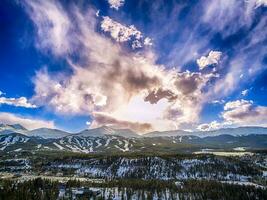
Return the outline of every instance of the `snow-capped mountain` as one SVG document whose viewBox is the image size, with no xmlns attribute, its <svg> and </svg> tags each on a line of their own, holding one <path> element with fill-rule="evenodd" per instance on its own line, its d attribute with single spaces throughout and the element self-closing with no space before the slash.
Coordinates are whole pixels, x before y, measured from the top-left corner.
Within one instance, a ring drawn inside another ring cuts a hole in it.
<svg viewBox="0 0 267 200">
<path fill-rule="evenodd" d="M 263 149 L 267 149 L 267 135 L 256 135 L 238 136 L 224 135 L 203 137 L 193 136 L 152 137 L 130 138 L 112 135 L 107 135 L 99 137 L 71 135 L 60 138 L 56 138 L 52 139 L 50 138 L 32 137 L 17 133 L 9 133 L 11 134 L 0 135 L 0 153 L 4 151 L 6 152 L 21 151 L 31 151 L 31 152 L 43 150 L 56 151 L 65 151 L 85 153 L 99 153 L 132 152 L 186 152 L 188 153 L 198 151 L 202 151 L 203 149 L 224 150 L 236 150 L 240 149 L 244 150 Z"/>
<path fill-rule="evenodd" d="M 109 135 L 115 135 L 125 137 L 139 137 L 141 136 L 129 129 L 115 129 L 110 127 L 104 126 L 94 129 L 87 129 L 75 135 L 79 136 L 90 137 L 88 136 L 95 137 L 101 137 Z"/>
<path fill-rule="evenodd" d="M 239 127 L 235 128 L 224 128 L 216 130 L 208 131 L 195 131 L 193 132 L 181 130 L 164 131 L 160 132 L 158 131 L 147 133 L 142 136 L 146 137 L 159 137 L 178 136 L 193 135 L 201 137 L 214 136 L 224 135 L 228 135 L 237 136 L 255 134 L 253 135 L 262 134 L 267 134 L 267 128 L 263 127 Z"/>
<path fill-rule="evenodd" d="M 143 136 L 146 137 L 164 137 L 175 136 L 188 135 L 192 135 L 193 133 L 188 131 L 178 130 L 173 130 L 171 131 L 165 131 L 159 132 L 161 131 L 156 131 L 144 134 Z"/>
<path fill-rule="evenodd" d="M 226 135 L 239 136 L 243 135 L 247 135 L 254 134 L 254 135 L 261 134 L 267 134 L 267 128 L 265 127 L 256 127 L 250 126 L 252 127 L 246 127 L 228 128 L 224 128 L 216 130 L 210 131 L 195 132 L 194 131 L 195 135 L 207 137 L 205 136 L 211 136 Z"/>
<path fill-rule="evenodd" d="M 56 129 L 43 128 L 39 128 L 39 129 L 32 130 L 27 132 L 27 136 L 42 137 L 40 138 L 49 139 L 49 138 L 52 139 L 60 138 L 70 135 L 70 133 Z"/>
<path fill-rule="evenodd" d="M 163 132 L 155 132 L 147 134 L 143 137 L 132 131 L 127 129 L 116 129 L 104 126 L 96 129 L 90 129 L 74 134 L 55 129 L 43 128 L 29 131 L 20 125 L 2 125 L 0 127 L 0 151 L 18 151 L 29 150 L 33 151 L 46 150 L 67 151 L 87 153 L 109 152 L 154 152 L 158 151 L 177 152 L 189 152 L 201 150 L 206 148 L 213 149 L 238 149 L 242 146 L 242 149 L 267 149 L 267 129 L 259 127 L 247 127 L 228 129 L 222 129 L 214 131 L 204 132 L 169 131 Z"/>
</svg>

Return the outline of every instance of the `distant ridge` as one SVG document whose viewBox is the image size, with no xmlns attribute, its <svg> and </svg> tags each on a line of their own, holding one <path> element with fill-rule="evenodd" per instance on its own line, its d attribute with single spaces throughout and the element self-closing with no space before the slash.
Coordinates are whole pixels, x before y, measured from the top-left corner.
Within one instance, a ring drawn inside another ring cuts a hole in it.
<svg viewBox="0 0 267 200">
<path fill-rule="evenodd" d="M 102 137 L 106 135 L 113 135 L 125 137 L 140 137 L 140 135 L 129 129 L 115 129 L 107 126 L 103 126 L 98 128 L 92 129 L 87 129 L 75 135 L 80 136 L 89 137 L 87 136 L 96 137 Z"/>
<path fill-rule="evenodd" d="M 50 139 L 48 138 L 53 139 L 51 138 L 57 139 L 55 138 L 60 138 L 70 135 L 70 133 L 60 130 L 56 129 L 42 128 L 38 128 L 40 129 L 35 129 L 28 132 L 25 134 L 28 136 L 41 137 L 45 139 Z"/>
<path fill-rule="evenodd" d="M 97 128 L 91 129 L 87 129 L 77 133 L 70 133 L 59 129 L 41 128 L 32 130 L 28 130 L 20 124 L 15 124 L 11 125 L 7 124 L 0 124 L 0 135 L 12 133 L 18 133 L 23 134 L 28 136 L 41 137 L 47 139 L 49 138 L 54 139 L 60 138 L 72 135 L 83 137 L 100 137 L 113 135 L 118 136 L 129 138 L 150 137 L 159 137 L 192 136 L 205 137 L 209 136 L 228 135 L 236 136 L 247 135 L 251 135 L 251 134 L 255 135 L 262 134 L 267 135 L 267 127 L 252 127 L 254 126 L 231 128 L 224 128 L 216 130 L 208 131 L 195 131 L 193 132 L 181 130 L 161 131 L 163 132 L 157 131 L 151 132 L 141 135 L 129 129 L 116 129 L 108 126 L 104 126 Z"/>
</svg>

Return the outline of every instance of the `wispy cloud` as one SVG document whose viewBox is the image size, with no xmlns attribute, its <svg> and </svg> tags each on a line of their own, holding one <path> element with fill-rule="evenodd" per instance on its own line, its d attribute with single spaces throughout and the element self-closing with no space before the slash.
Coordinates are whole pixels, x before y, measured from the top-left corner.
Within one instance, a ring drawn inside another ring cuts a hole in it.
<svg viewBox="0 0 267 200">
<path fill-rule="evenodd" d="M 241 27 L 250 28 L 253 15 L 252 10 L 246 4 L 233 1 L 220 1 L 217 3 L 206 1 L 198 3 L 194 9 L 206 9 L 203 16 L 192 16 L 200 20 L 192 27 L 186 27 L 172 46 L 168 57 L 175 62 L 179 60 L 182 65 L 192 60 L 198 64 L 199 68 L 190 71 L 177 67 L 171 70 L 164 65 L 158 64 L 158 54 L 150 48 L 138 48 L 147 45 L 152 45 L 152 41 L 133 25 L 125 25 L 107 16 L 100 18 L 95 15 L 96 11 L 91 8 L 87 10 L 78 8 L 74 5 L 68 9 L 64 8 L 58 3 L 50 1 L 43 2 L 39 1 L 29 1 L 28 6 L 28 13 L 36 27 L 38 39 L 35 43 L 43 50 L 49 49 L 55 56 L 64 55 L 73 73 L 68 74 L 49 72 L 49 70 L 39 70 L 34 78 L 35 94 L 32 100 L 36 105 L 41 105 L 51 108 L 61 115 L 78 115 L 83 114 L 94 116 L 92 124 L 98 126 L 108 123 L 123 128 L 133 128 L 139 131 L 144 123 L 151 129 L 164 130 L 185 127 L 191 127 L 198 123 L 203 105 L 214 100 L 223 98 L 233 92 L 240 81 L 238 77 L 242 74 L 247 75 L 241 79 L 245 81 L 259 72 L 263 53 L 255 54 L 257 44 L 263 41 L 266 31 L 262 29 L 266 23 L 263 18 L 253 27 L 253 31 L 242 41 L 232 48 L 233 52 L 230 56 L 224 50 L 210 51 L 209 45 L 211 36 L 216 33 L 222 31 L 220 37 L 225 40 L 229 35 L 237 33 Z M 204 24 L 208 27 L 207 36 L 199 37 L 199 31 Z M 171 21 L 166 26 L 171 29 L 175 24 Z M 125 43 L 130 44 L 134 50 L 124 47 Z M 204 69 L 210 65 L 214 65 L 212 70 Z M 227 26 L 234 21 L 237 26 Z M 216 127 L 218 122 L 214 122 L 210 127 Z M 222 55 L 221 51 L 226 55 L 221 59 Z M 260 52 L 265 52 L 263 46 Z M 175 7 L 178 11 L 183 8 Z M 47 27 L 46 22 L 52 25 Z M 74 47 L 78 47 L 73 53 Z M 81 61 L 77 59 L 77 54 Z"/>
<path fill-rule="evenodd" d="M 141 40 L 143 37 L 141 33 L 134 28 L 124 27 L 108 18 L 103 18 L 109 22 L 102 27 L 111 32 L 115 42 L 96 31 L 96 24 L 95 11 L 89 10 L 85 13 L 81 12 L 77 7 L 73 7 L 72 12 L 72 19 L 68 21 L 74 21 L 76 31 L 71 38 L 76 38 L 81 48 L 80 54 L 86 58 L 86 64 L 81 65 L 68 57 L 68 62 L 74 72 L 70 75 L 54 74 L 53 76 L 48 72 L 44 70 L 38 71 L 34 80 L 35 86 L 35 95 L 33 99 L 36 104 L 48 106 L 56 110 L 56 112 L 63 114 L 84 114 L 93 115 L 94 112 L 100 112 L 107 116 L 111 116 L 113 125 L 135 127 L 136 130 L 140 131 L 140 124 L 150 124 L 149 127 L 154 128 L 161 124 L 160 130 L 172 129 L 198 121 L 200 111 L 205 100 L 204 89 L 210 81 L 218 78 L 217 74 L 210 72 L 204 73 L 187 71 L 183 72 L 167 69 L 163 66 L 155 64 L 156 55 L 152 52 L 148 50 L 141 54 L 133 52 L 127 51 L 116 42 L 128 41 L 130 36 L 134 36 L 134 40 Z M 151 108 L 152 103 L 155 110 L 153 115 L 148 115 L 145 120 L 141 114 L 145 112 L 149 113 Z M 95 117 L 93 124 L 103 125 L 103 118 Z M 136 112 L 133 118 L 131 109 L 138 105 L 140 112 Z M 55 12 L 64 12 L 60 15 L 67 16 L 59 5 Z M 64 35 L 61 38 L 68 43 L 70 36 L 63 39 Z M 35 20 L 34 16 L 32 16 L 33 21 L 38 24 L 40 20 Z M 45 9 L 41 3 L 39 9 Z M 47 41 L 54 40 L 53 35 Z M 46 27 L 36 25 L 41 29 Z M 41 21 L 45 21 L 46 16 L 42 16 L 45 17 Z M 49 48 L 56 48 L 53 45 Z M 132 126 L 137 123 L 139 126 Z M 47 36 L 42 39 L 47 40 Z"/>
<path fill-rule="evenodd" d="M 46 127 L 44 128 L 55 128 L 54 122 L 52 121 L 48 121 L 39 119 L 29 118 L 25 116 L 19 115 L 14 114 L 5 112 L 0 112 L 0 123 L 9 124 L 20 124 L 26 128 L 30 130 L 40 128 Z"/>
<path fill-rule="evenodd" d="M 244 96 L 246 96 L 248 94 L 249 90 L 247 89 L 244 90 L 240 93 Z"/>
<path fill-rule="evenodd" d="M 31 18 L 35 23 L 38 37 L 36 43 L 37 47 L 42 49 L 46 51 L 51 51 L 57 55 L 62 55 L 66 53 L 70 50 L 71 46 L 71 40 L 66 38 L 68 37 L 70 30 L 70 22 L 68 16 L 66 12 L 64 12 L 63 8 L 59 2 L 49 0 L 45 1 L 37 0 L 36 1 L 30 0 L 26 0 L 26 8 Z"/>
<path fill-rule="evenodd" d="M 32 108 L 37 108 L 37 106 L 29 102 L 27 98 L 25 97 L 14 98 L 10 98 L 2 96 L 1 95 L 5 94 L 1 92 L 0 93 L 0 105 L 3 104 L 19 107 Z"/>
</svg>

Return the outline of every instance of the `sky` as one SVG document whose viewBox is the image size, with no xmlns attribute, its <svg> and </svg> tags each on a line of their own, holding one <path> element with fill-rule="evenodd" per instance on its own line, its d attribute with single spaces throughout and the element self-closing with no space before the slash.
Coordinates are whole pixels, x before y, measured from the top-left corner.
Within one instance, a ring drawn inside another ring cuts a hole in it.
<svg viewBox="0 0 267 200">
<path fill-rule="evenodd" d="M 267 0 L 172 0 L 168 1 L 160 0 L 83 0 L 72 1 L 66 0 L 59 1 L 45 0 L 1 0 L 0 5 L 0 123 L 11 124 L 19 123 L 29 129 L 34 129 L 43 127 L 54 128 L 75 132 L 88 128 L 107 126 L 131 129 L 140 133 L 181 129 L 207 131 L 228 127 L 251 126 L 267 126 Z"/>
</svg>

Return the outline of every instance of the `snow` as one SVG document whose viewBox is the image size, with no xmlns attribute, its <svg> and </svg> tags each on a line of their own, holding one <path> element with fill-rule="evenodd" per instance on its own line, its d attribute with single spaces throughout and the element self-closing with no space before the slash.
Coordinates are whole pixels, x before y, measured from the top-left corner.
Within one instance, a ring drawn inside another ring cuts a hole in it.
<svg viewBox="0 0 267 200">
<path fill-rule="evenodd" d="M 19 149 L 14 150 L 14 152 L 18 152 L 22 150 L 22 148 L 17 148 Z"/>
<path fill-rule="evenodd" d="M 65 148 L 55 142 L 53 144 L 61 150 L 62 150 L 64 149 Z"/>
<path fill-rule="evenodd" d="M 98 147 L 102 146 L 102 142 L 101 144 L 100 139 L 98 139 L 96 140 L 97 146 L 94 148 L 100 148 Z"/>
<path fill-rule="evenodd" d="M 124 149 L 125 151 L 129 151 L 129 142 L 126 140 L 123 141 L 125 142 Z"/>
<path fill-rule="evenodd" d="M 22 136 L 14 135 L 16 136 L 12 135 L 7 136 L 1 137 L 1 139 L 4 138 L 4 139 L 1 143 L 0 141 L 0 145 L 4 145 L 0 148 L 0 150 L 4 150 L 7 147 L 11 145 L 13 145 L 19 143 L 24 143 L 28 141 L 29 139 L 29 138 Z"/>
<path fill-rule="evenodd" d="M 110 143 L 110 139 L 109 138 L 106 140 L 106 144 L 103 146 L 107 147 L 109 144 Z"/>
<path fill-rule="evenodd" d="M 222 152 L 218 151 L 197 151 L 192 153 L 197 154 L 211 154 L 219 156 L 240 156 L 249 155 L 253 155 L 253 153 L 249 152 L 226 152 L 220 151 Z"/>
<path fill-rule="evenodd" d="M 264 186 L 250 182 L 246 181 L 242 182 L 244 181 L 220 181 L 223 183 L 231 184 L 236 185 L 251 186 L 253 186 L 257 188 L 266 189 L 267 187 L 265 186 Z"/>
<path fill-rule="evenodd" d="M 124 152 L 125 150 L 117 145 L 113 145 L 118 149 L 119 149 L 119 150 Z"/>
<path fill-rule="evenodd" d="M 237 148 L 233 148 L 233 150 L 238 151 L 245 151 L 246 149 L 246 147 L 235 147 Z"/>
</svg>

